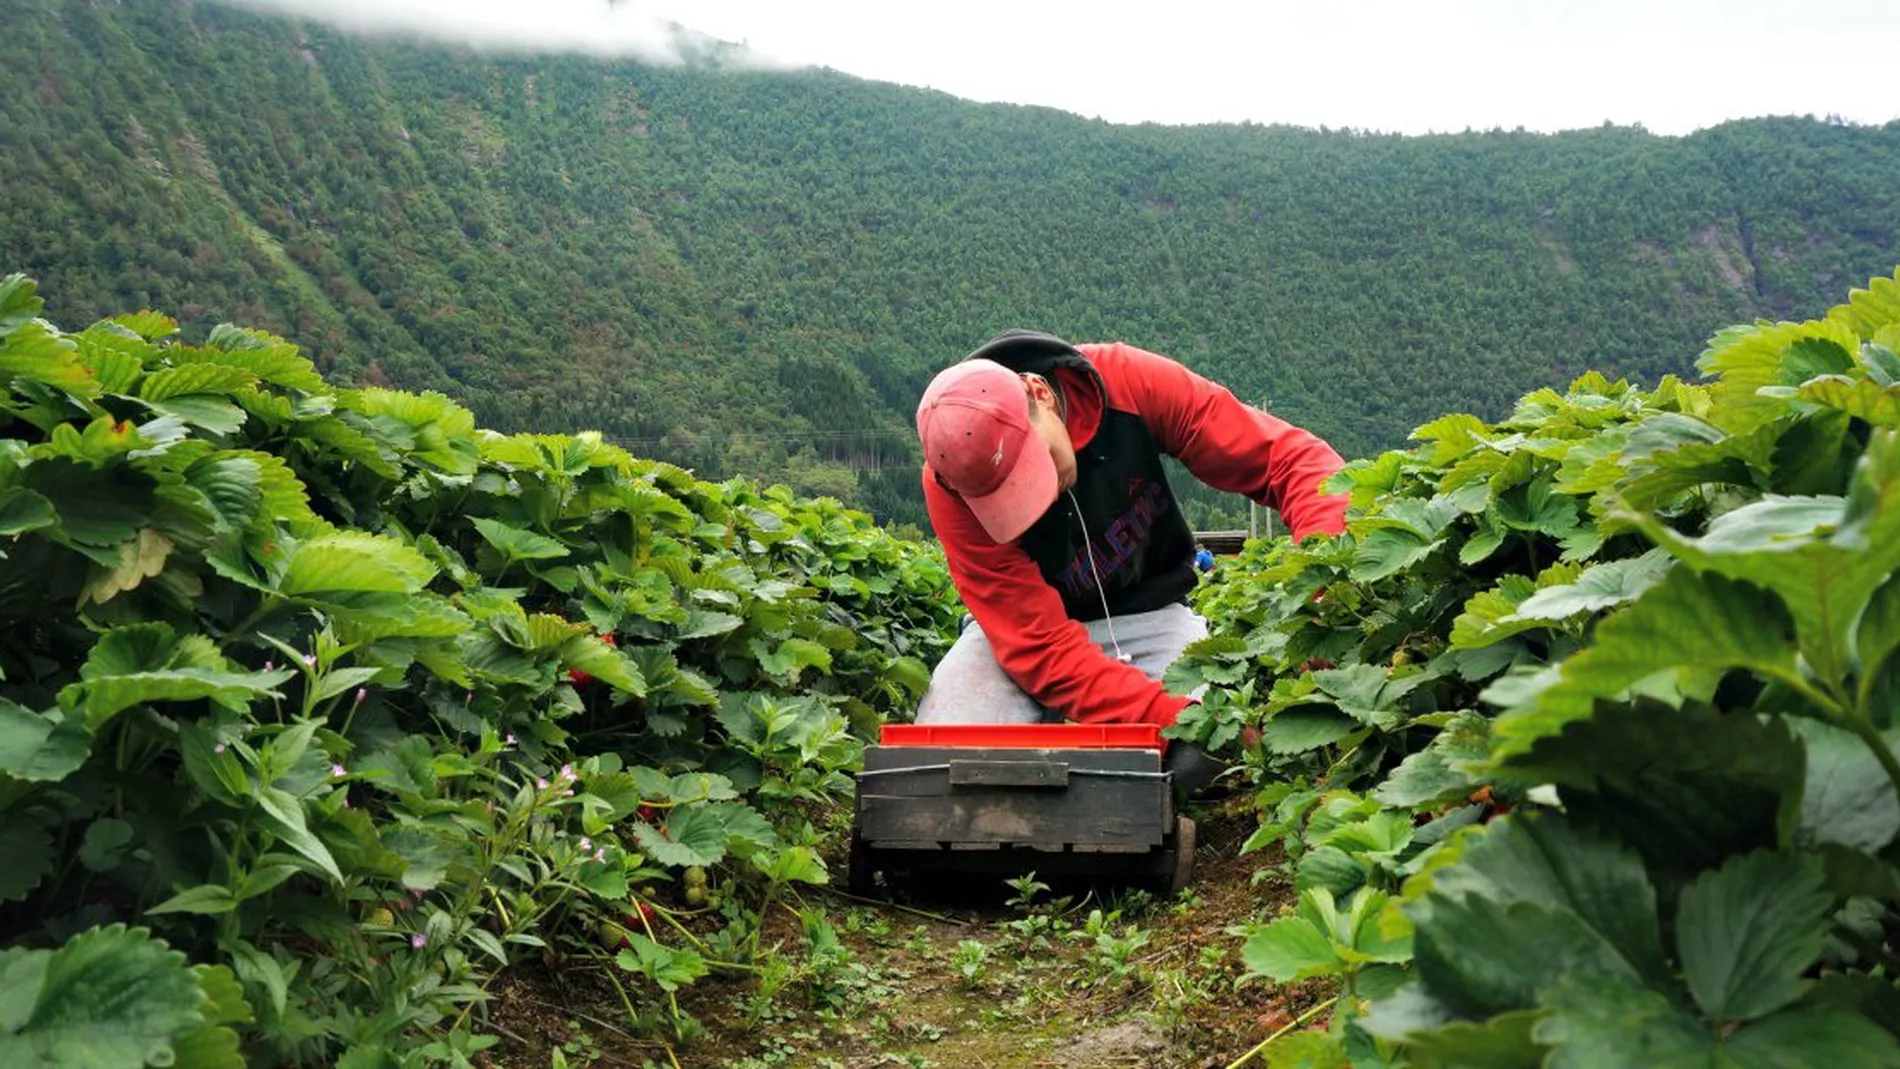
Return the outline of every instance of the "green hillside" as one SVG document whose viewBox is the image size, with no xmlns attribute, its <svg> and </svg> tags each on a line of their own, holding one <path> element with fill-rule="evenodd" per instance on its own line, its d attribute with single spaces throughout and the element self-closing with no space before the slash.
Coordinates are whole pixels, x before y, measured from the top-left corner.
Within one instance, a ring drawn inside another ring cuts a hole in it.
<svg viewBox="0 0 1900 1069">
<path fill-rule="evenodd" d="M 337 380 L 447 391 L 500 430 L 600 429 L 635 449 L 715 476 L 739 471 L 866 503 L 886 517 L 917 519 L 908 414 L 929 373 L 998 329 L 1027 324 L 1081 339 L 1119 338 L 1177 356 L 1360 456 L 1397 443 L 1408 428 L 1452 409 L 1498 419 L 1520 394 L 1591 368 L 1648 379 L 1679 371 L 1716 327 L 1757 317 L 1807 317 L 1900 259 L 1900 123 L 1872 129 L 1795 119 L 1743 121 L 1678 139 L 1614 127 L 1556 135 L 1498 132 L 1419 138 L 1258 126 L 1120 127 L 1039 108 L 987 105 L 837 75 L 664 68 L 574 57 L 522 59 L 371 40 L 213 4 L 19 0 L 0 35 L 0 261 L 41 280 L 55 319 L 80 322 L 142 304 L 179 311 L 188 337 L 231 319 L 285 333 Z"/>
</svg>

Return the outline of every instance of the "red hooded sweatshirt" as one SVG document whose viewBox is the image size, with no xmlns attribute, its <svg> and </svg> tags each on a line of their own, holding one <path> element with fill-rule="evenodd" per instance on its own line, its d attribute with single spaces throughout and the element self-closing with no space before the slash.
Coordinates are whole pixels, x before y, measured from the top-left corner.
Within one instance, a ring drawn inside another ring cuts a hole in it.
<svg viewBox="0 0 1900 1069">
<path fill-rule="evenodd" d="M 1066 403 L 1066 426 L 1077 456 L 1077 484 L 1021 537 L 1008 545 L 994 542 L 959 496 L 942 485 L 927 465 L 922 480 L 928 512 L 964 604 L 986 634 L 1004 671 L 1031 697 L 1069 720 L 1086 723 L 1147 722 L 1169 727 L 1186 703 L 1136 668 L 1113 658 L 1093 642 L 1081 622 L 1112 613 L 1136 613 L 1183 601 L 1194 583 L 1192 537 L 1162 474 L 1160 454 L 1173 455 L 1204 483 L 1278 509 L 1294 537 L 1343 531 L 1347 496 L 1320 494 L 1320 485 L 1341 467 L 1341 458 L 1321 438 L 1238 401 L 1231 392 L 1166 357 L 1120 343 L 1070 345 L 1048 335 L 1011 331 L 971 354 L 1049 378 L 1060 387 Z"/>
</svg>

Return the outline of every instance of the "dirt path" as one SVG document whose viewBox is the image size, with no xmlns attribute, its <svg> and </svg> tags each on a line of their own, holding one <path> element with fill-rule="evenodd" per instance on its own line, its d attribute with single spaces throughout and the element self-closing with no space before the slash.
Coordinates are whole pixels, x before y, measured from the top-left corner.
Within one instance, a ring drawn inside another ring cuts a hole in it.
<svg viewBox="0 0 1900 1069">
<path fill-rule="evenodd" d="M 1271 859 L 1238 852 L 1256 822 L 1243 801 L 1201 811 L 1196 881 L 1184 895 L 1171 899 L 1125 889 L 1058 888 L 1037 892 L 1028 908 L 1006 902 L 1020 893 L 1005 887 L 958 891 L 907 889 L 893 902 L 874 902 L 827 892 L 806 897 L 801 909 L 776 909 L 763 942 L 784 952 L 760 956 L 764 972 L 750 977 L 712 976 L 681 990 L 680 1006 L 704 1031 L 672 1045 L 635 1040 L 621 997 L 589 963 L 511 975 L 495 989 L 495 1026 L 506 1038 L 487 1063 L 508 1069 L 546 1069 L 559 1046 L 568 1065 L 742 1069 L 809 1067 L 816 1069 L 1188 1069 L 1226 1066 L 1314 999 L 1258 982 L 1237 987 L 1239 941 L 1229 929 L 1274 912 L 1290 895 L 1274 876 L 1254 881 Z"/>
</svg>

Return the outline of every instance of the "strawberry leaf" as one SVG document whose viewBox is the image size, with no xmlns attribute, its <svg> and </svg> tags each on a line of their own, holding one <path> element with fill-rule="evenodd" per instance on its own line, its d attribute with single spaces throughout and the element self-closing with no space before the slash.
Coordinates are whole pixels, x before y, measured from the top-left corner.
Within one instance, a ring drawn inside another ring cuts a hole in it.
<svg viewBox="0 0 1900 1069">
<path fill-rule="evenodd" d="M 1762 851 L 1732 858 L 1717 871 L 1706 873 L 1683 891 L 1677 913 L 1676 930 L 1685 982 L 1704 1013 L 1717 1022 L 1752 1021 L 1789 1005 L 1811 986 L 1803 975 L 1820 956 L 1835 901 L 1825 889 L 1821 860 L 1811 855 L 1791 855 Z"/>
</svg>

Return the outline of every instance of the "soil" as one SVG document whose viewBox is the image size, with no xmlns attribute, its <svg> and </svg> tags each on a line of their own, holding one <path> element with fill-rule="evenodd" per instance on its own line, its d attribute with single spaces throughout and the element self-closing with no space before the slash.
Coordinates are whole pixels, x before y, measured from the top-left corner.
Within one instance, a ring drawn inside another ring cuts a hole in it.
<svg viewBox="0 0 1900 1069">
<path fill-rule="evenodd" d="M 1195 879 L 1179 897 L 1159 896 L 1125 887 L 1056 886 L 1026 909 L 1007 901 L 1018 893 L 1006 886 L 884 888 L 885 899 L 865 899 L 823 889 L 771 910 L 758 961 L 781 958 L 776 983 L 759 975 L 718 971 L 678 991 L 679 1009 L 697 1023 L 683 1039 L 669 1024 L 665 997 L 642 979 L 621 973 L 626 998 L 598 964 L 583 959 L 514 968 L 492 987 L 488 1030 L 504 1040 L 481 1057 L 494 1069 L 549 1069 L 558 1050 L 570 1066 L 682 1069 L 797 1067 L 816 1069 L 1224 1069 L 1328 993 L 1324 986 L 1280 988 L 1261 980 L 1242 983 L 1237 926 L 1274 916 L 1292 897 L 1270 851 L 1243 855 L 1239 848 L 1257 826 L 1257 815 L 1240 798 L 1194 811 L 1199 826 Z M 797 910 L 822 913 L 838 936 L 834 948 L 815 952 Z"/>
</svg>

